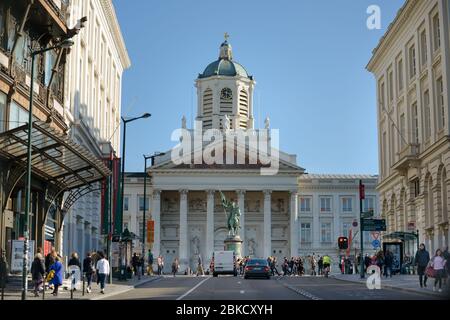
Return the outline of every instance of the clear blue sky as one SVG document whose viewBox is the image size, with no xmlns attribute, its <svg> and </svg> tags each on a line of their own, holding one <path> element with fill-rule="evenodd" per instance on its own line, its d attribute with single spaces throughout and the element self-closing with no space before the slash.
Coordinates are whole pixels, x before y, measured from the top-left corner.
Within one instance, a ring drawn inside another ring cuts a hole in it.
<svg viewBox="0 0 450 320">
<path fill-rule="evenodd" d="M 153 113 L 151 118 L 134 122 L 127 126 L 126 171 L 142 171 L 144 166 L 142 155 L 170 149 L 176 143 L 169 140 L 173 129 L 180 127 L 181 117 L 186 114 L 189 128 L 196 115 L 196 93 L 193 82 L 209 63 L 217 59 L 224 32 L 229 32 L 234 59 L 245 67 L 257 82 L 254 97 L 255 127 L 263 127 L 264 117 L 270 116 L 271 128 L 280 128 L 280 148 L 285 152 L 297 154 L 297 163 L 311 173 L 378 173 L 378 160 L 375 80 L 365 68 L 374 48 L 405 0 L 298 0 L 254 0 L 244 1 L 234 0 L 222 1 L 200 0 L 191 1 L 177 0 L 152 1 L 144 0 L 113 0 L 132 64 L 124 73 L 122 92 L 122 115 L 135 116 L 147 112 Z M 370 30 L 366 27 L 367 7 L 373 4 L 381 7 L 382 30 Z"/>
</svg>

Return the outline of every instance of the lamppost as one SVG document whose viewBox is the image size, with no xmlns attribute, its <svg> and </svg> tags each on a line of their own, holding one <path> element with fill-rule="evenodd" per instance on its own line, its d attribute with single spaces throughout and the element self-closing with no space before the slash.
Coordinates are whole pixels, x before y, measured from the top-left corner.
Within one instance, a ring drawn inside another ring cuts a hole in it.
<svg viewBox="0 0 450 320">
<path fill-rule="evenodd" d="M 125 165 L 126 131 L 126 127 L 127 123 L 140 119 L 144 118 L 148 118 L 152 115 L 148 113 L 144 113 L 144 114 L 138 117 L 130 118 L 131 119 L 126 119 L 123 117 L 120 118 L 122 119 L 124 126 L 123 136 L 122 147 L 122 159 L 121 180 L 121 196 L 120 198 L 122 207 L 120 211 L 120 220 L 119 233 L 122 233 L 123 214 L 124 206 L 124 185 L 125 169 Z M 126 263 L 125 266 L 123 264 L 120 273 L 125 272 L 126 268 Z M 119 260 L 122 265 L 122 259 L 119 259 Z"/>
<path fill-rule="evenodd" d="M 28 130 L 27 157 L 27 171 L 26 169 L 27 178 L 25 200 L 24 234 L 23 264 L 22 283 L 22 300 L 26 300 L 26 294 L 28 290 L 27 274 L 28 272 L 28 251 L 29 229 L 29 212 L 30 208 L 31 186 L 31 162 L 32 136 L 33 104 L 34 82 L 34 64 L 36 56 L 51 50 L 58 48 L 65 49 L 70 47 L 75 43 L 70 39 L 65 39 L 56 45 L 47 48 L 36 50 L 31 49 L 31 75 L 30 94 L 29 107 Z"/>
<path fill-rule="evenodd" d="M 144 192 L 143 219 L 143 232 L 142 237 L 143 241 L 142 246 L 142 256 L 145 260 L 145 253 L 146 233 L 146 186 L 147 170 L 146 172 L 147 164 L 147 160 L 151 158 L 151 165 L 153 168 L 155 156 L 156 157 L 165 155 L 165 153 L 157 152 L 155 152 L 154 155 L 150 156 L 143 155 L 144 159 Z"/>
<path fill-rule="evenodd" d="M 34 72 L 34 61 L 37 56 L 46 52 L 57 48 L 66 49 L 71 47 L 74 43 L 71 39 L 67 39 L 51 47 L 37 50 L 31 49 L 31 73 L 30 96 L 30 104 L 28 112 L 28 132 L 27 155 L 27 182 L 25 196 L 25 211 L 24 232 L 23 255 L 22 280 L 22 300 L 27 300 L 28 283 L 27 279 L 28 271 L 28 241 L 30 236 L 29 225 L 31 186 L 31 131 L 33 128 L 33 114 Z"/>
</svg>

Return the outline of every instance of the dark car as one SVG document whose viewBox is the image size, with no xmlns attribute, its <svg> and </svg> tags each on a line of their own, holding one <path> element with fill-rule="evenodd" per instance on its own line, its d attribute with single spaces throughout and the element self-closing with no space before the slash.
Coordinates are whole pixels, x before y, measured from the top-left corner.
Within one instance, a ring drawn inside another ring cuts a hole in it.
<svg viewBox="0 0 450 320">
<path fill-rule="evenodd" d="M 265 278 L 270 279 L 270 268 L 266 259 L 251 259 L 249 260 L 248 260 L 244 269 L 244 278 L 247 279 L 251 277 L 260 278 Z"/>
</svg>

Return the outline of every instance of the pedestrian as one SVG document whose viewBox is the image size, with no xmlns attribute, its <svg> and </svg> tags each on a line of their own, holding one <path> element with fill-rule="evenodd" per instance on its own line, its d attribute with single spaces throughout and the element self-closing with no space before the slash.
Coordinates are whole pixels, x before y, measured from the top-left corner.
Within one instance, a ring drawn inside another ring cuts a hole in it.
<svg viewBox="0 0 450 320">
<path fill-rule="evenodd" d="M 435 280 L 433 288 L 433 291 L 436 291 L 436 287 L 438 283 L 439 285 L 438 291 L 442 293 L 442 279 L 444 272 L 446 261 L 443 256 L 442 251 L 438 248 L 435 254 L 435 255 L 431 260 L 431 266 L 432 266 L 435 273 Z"/>
<path fill-rule="evenodd" d="M 99 252 L 99 258 L 101 258 L 97 261 L 96 268 L 98 271 L 98 276 L 100 283 L 101 291 L 100 291 L 103 295 L 104 293 L 105 285 L 105 281 L 107 276 L 110 272 L 110 266 L 108 261 L 105 257 L 103 253 L 104 252 Z"/>
<path fill-rule="evenodd" d="M 148 275 L 153 275 L 153 265 L 154 259 L 153 254 L 149 248 L 148 253 L 148 265 L 147 269 L 148 269 L 147 271 Z"/>
<path fill-rule="evenodd" d="M 45 264 L 46 272 L 48 273 L 50 269 L 50 267 L 54 264 L 55 260 L 55 258 L 57 255 L 56 251 L 53 247 L 50 252 L 46 255 L 45 260 Z"/>
<path fill-rule="evenodd" d="M 415 265 L 417 265 L 417 270 L 419 277 L 420 287 L 427 287 L 426 283 L 428 278 L 426 274 L 425 275 L 425 270 L 428 265 L 430 258 L 428 251 L 426 251 L 425 247 L 424 243 L 420 244 L 419 249 L 416 253 L 415 258 Z"/>
<path fill-rule="evenodd" d="M 58 290 L 59 286 L 61 286 L 63 282 L 63 266 L 61 262 L 60 261 L 61 259 L 59 255 L 56 255 L 56 257 L 54 257 L 55 262 L 50 266 L 49 270 L 49 274 L 51 274 L 51 278 L 50 282 L 54 287 L 54 289 L 52 293 L 55 297 L 56 296 L 58 295 Z"/>
<path fill-rule="evenodd" d="M 371 264 L 371 260 L 368 254 L 366 254 L 364 258 L 364 264 L 365 268 L 364 273 L 368 272 L 367 271 L 367 269 Z"/>
<path fill-rule="evenodd" d="M 448 250 L 448 246 L 447 246 L 442 254 L 446 262 L 444 270 L 443 280 L 444 286 L 447 286 L 448 282 L 448 279 L 450 271 L 450 254 Z"/>
<path fill-rule="evenodd" d="M 73 266 L 71 265 L 77 266 L 81 269 L 81 265 L 80 260 L 77 253 L 75 252 L 74 252 L 71 254 L 71 258 L 68 263 L 68 266 Z"/>
<path fill-rule="evenodd" d="M 95 272 L 95 269 L 93 264 L 93 260 L 91 256 L 91 253 L 88 252 L 83 262 L 83 273 L 85 274 L 87 282 L 87 285 L 86 292 L 90 294 L 91 290 L 92 277 Z"/>
<path fill-rule="evenodd" d="M 177 258 L 175 258 L 172 264 L 172 271 L 174 278 L 175 276 L 178 271 L 179 267 L 179 263 Z"/>
<path fill-rule="evenodd" d="M 204 276 L 204 271 L 202 261 L 201 255 L 199 253 L 198 255 L 198 263 L 197 272 L 197 276 L 201 275 Z M 239 263 L 238 261 L 237 263 Z"/>
<path fill-rule="evenodd" d="M 392 273 L 393 257 L 394 259 L 392 252 L 388 250 L 387 249 L 384 259 L 384 273 L 386 278 L 387 278 L 389 274 L 389 277 L 392 278 Z"/>
<path fill-rule="evenodd" d="M 159 255 L 157 259 L 157 265 L 158 269 L 157 270 L 157 274 L 160 275 L 162 274 L 163 266 L 163 259 L 161 255 Z"/>
<path fill-rule="evenodd" d="M 319 256 L 318 263 L 318 274 L 321 275 L 322 275 L 323 269 L 323 256 L 322 258 L 319 254 L 318 258 Z"/>
<path fill-rule="evenodd" d="M 34 283 L 34 296 L 37 297 L 39 296 L 39 292 L 43 283 L 44 276 L 45 272 L 45 266 L 44 259 L 41 253 L 36 253 L 35 257 L 31 266 L 31 269 L 32 279 Z"/>
<path fill-rule="evenodd" d="M 135 252 L 132 257 L 131 263 L 135 277 L 138 276 L 140 277 L 138 269 L 139 263 L 139 258 L 136 252 Z"/>
<path fill-rule="evenodd" d="M 316 261 L 313 253 L 313 257 L 312 255 L 310 260 L 311 268 L 311 274 L 312 276 L 316 276 L 316 269 L 315 271 L 316 265 Z"/>
</svg>

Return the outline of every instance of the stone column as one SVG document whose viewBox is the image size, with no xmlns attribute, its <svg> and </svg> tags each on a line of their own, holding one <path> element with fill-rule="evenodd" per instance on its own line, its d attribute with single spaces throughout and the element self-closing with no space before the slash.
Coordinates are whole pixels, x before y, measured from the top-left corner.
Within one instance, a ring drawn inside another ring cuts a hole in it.
<svg viewBox="0 0 450 320">
<path fill-rule="evenodd" d="M 207 190 L 207 214 L 206 237 L 206 260 L 209 264 L 210 259 L 212 258 L 212 254 L 214 250 L 214 201 L 215 191 L 213 190 Z"/>
<path fill-rule="evenodd" d="M 152 212 L 151 216 L 154 221 L 154 241 L 152 251 L 156 262 L 156 258 L 160 255 L 160 243 L 161 245 L 160 236 L 160 228 L 161 230 L 160 221 L 160 209 L 161 207 L 160 202 L 161 194 L 161 190 L 154 190 L 153 194 L 152 205 Z"/>
<path fill-rule="evenodd" d="M 241 213 L 240 222 L 240 231 L 239 233 L 241 240 L 245 242 L 245 195 L 246 191 L 244 190 L 237 190 L 238 204 Z M 242 249 L 242 255 L 244 256 L 246 255 L 245 244 Z"/>
<path fill-rule="evenodd" d="M 187 202 L 188 190 L 180 190 L 180 218 L 179 241 L 179 255 L 180 271 L 183 273 L 188 265 L 188 236 L 187 213 L 188 209 Z"/>
<path fill-rule="evenodd" d="M 262 258 L 268 258 L 271 254 L 271 195 L 272 191 L 270 190 L 265 190 L 263 191 L 264 195 L 264 230 L 263 239 L 264 239 L 263 243 L 264 257 Z"/>
<path fill-rule="evenodd" d="M 299 239 L 298 214 L 298 194 L 297 190 L 294 190 L 290 191 L 290 255 L 295 257 L 298 256 L 299 243 Z"/>
<path fill-rule="evenodd" d="M 320 209 L 319 198 L 317 194 L 314 194 L 312 200 L 311 208 L 313 216 L 312 235 L 312 249 L 315 249 L 320 247 L 321 246 L 320 241 Z"/>
</svg>

